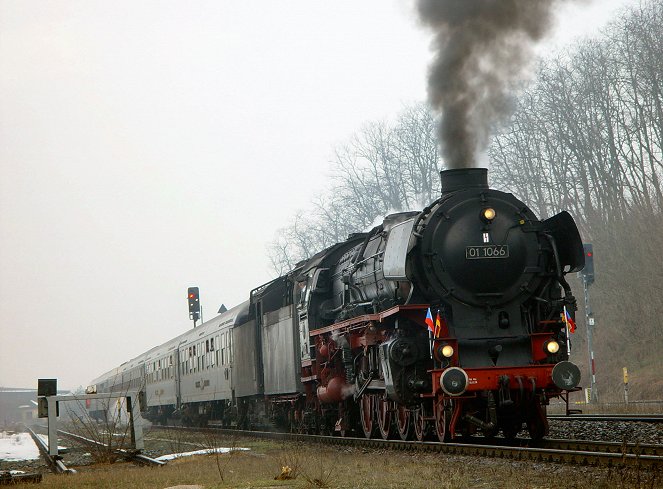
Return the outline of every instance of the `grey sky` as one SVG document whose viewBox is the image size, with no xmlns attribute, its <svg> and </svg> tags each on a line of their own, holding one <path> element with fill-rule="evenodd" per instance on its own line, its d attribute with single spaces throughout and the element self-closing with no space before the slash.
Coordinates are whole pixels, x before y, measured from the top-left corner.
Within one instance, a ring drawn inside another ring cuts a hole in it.
<svg viewBox="0 0 663 489">
<path fill-rule="evenodd" d="M 428 33 L 418 25 L 410 1 L 386 0 L 288 1 L 56 1 L 0 0 L 0 381 L 0 386 L 31 387 L 38 377 L 59 377 L 61 387 L 73 388 L 145 350 L 190 328 L 185 297 L 187 286 L 199 285 L 205 316 L 210 319 L 222 302 L 231 307 L 246 298 L 250 289 L 272 278 L 265 246 L 298 209 L 306 208 L 315 195 L 325 190 L 333 146 L 346 139 L 365 122 L 395 115 L 404 104 L 425 99 L 426 67 L 430 56 Z M 556 37 L 546 45 L 563 45 L 575 35 L 592 34 L 624 0 L 575 5 L 561 10 Z"/>
</svg>

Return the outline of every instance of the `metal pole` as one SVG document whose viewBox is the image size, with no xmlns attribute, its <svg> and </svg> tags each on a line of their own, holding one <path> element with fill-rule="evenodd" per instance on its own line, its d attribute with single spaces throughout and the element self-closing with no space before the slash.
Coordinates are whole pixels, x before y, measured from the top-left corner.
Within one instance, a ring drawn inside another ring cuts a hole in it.
<svg viewBox="0 0 663 489">
<path fill-rule="evenodd" d="M 48 405 L 48 442 L 49 454 L 51 457 L 58 456 L 57 420 L 57 403 L 56 396 L 47 396 L 46 398 Z"/>
<path fill-rule="evenodd" d="M 589 365 L 588 365 L 590 380 L 590 397 L 589 402 L 594 403 L 598 402 L 598 393 L 596 388 L 595 367 L 593 344 L 592 340 L 593 336 L 594 321 L 591 309 L 587 280 L 583 280 L 585 305 L 585 322 L 587 335 L 588 357 Z"/>
</svg>

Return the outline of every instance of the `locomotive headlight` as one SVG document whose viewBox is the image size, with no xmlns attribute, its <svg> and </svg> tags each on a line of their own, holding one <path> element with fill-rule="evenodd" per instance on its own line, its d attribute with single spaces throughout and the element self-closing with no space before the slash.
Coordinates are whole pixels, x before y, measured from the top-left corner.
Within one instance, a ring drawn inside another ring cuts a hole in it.
<svg viewBox="0 0 663 489">
<path fill-rule="evenodd" d="M 495 210 L 492 208 L 487 208 L 482 211 L 482 217 L 487 221 L 491 221 L 495 218 L 496 214 Z"/>
<path fill-rule="evenodd" d="M 554 340 L 549 340 L 551 341 L 546 342 L 545 347 L 546 351 L 551 354 L 555 354 L 559 351 L 560 347 L 559 343 L 558 342 Z"/>
<path fill-rule="evenodd" d="M 447 344 L 442 347 L 441 351 L 442 355 L 446 358 L 450 358 L 454 355 L 454 350 L 452 346 L 448 344 Z"/>
</svg>

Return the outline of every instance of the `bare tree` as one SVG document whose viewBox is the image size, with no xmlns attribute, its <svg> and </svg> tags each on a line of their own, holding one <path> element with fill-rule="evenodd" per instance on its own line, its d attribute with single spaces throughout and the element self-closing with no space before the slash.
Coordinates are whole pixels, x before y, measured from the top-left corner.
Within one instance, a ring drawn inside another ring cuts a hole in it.
<svg viewBox="0 0 663 489">
<path fill-rule="evenodd" d="M 598 275 L 593 294 L 599 327 L 597 331 L 597 361 L 603 365 L 603 376 L 599 376 L 599 387 L 616 386 L 622 366 L 630 366 L 641 383 L 641 392 L 655 394 L 663 385 L 644 373 L 663 366 L 660 354 L 663 339 L 657 319 L 663 309 L 663 265 L 653 257 L 660 246 L 663 205 L 661 182 L 663 175 L 663 80 L 663 4 L 658 0 L 640 3 L 607 27 L 601 38 L 580 43 L 572 53 L 542 62 L 536 81 L 519 99 L 517 108 L 509 124 L 494 139 L 490 149 L 492 183 L 518 195 L 544 218 L 564 209 L 571 211 L 578 221 L 584 240 L 594 242 Z"/>
<path fill-rule="evenodd" d="M 439 160 L 438 147 L 435 134 L 435 121 L 427 106 L 421 104 L 405 108 L 394 123 L 382 122 L 368 123 L 346 143 L 336 148 L 333 163 L 333 185 L 329 192 L 318 198 L 307 212 L 298 212 L 289 226 L 280 230 L 268 250 L 274 270 L 279 274 L 294 267 L 297 262 L 335 243 L 345 240 L 350 233 L 363 231 L 372 228 L 377 219 L 394 212 L 419 208 L 431 201 L 438 186 Z"/>
</svg>

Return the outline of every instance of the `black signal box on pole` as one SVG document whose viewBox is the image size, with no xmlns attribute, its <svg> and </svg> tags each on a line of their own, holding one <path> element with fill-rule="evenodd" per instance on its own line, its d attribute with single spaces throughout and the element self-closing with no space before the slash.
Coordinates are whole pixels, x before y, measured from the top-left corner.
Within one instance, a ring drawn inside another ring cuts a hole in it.
<svg viewBox="0 0 663 489">
<path fill-rule="evenodd" d="M 583 244 L 584 253 L 585 259 L 585 265 L 580 273 L 586 285 L 590 285 L 594 283 L 594 261 L 593 246 L 590 242 L 589 244 Z"/>
<path fill-rule="evenodd" d="M 57 395 L 57 379 L 38 379 L 38 391 L 37 395 L 41 397 L 44 396 L 53 396 Z"/>
<path fill-rule="evenodd" d="M 45 397 L 56 396 L 57 394 L 57 379 L 38 379 L 38 388 L 37 392 L 38 398 L 38 418 L 48 418 L 48 402 Z M 59 402 L 56 402 L 56 416 L 59 416 Z"/>
<path fill-rule="evenodd" d="M 194 319 L 194 324 L 199 318 L 200 312 L 199 287 L 189 287 L 187 293 L 189 312 L 190 319 Z"/>
</svg>

